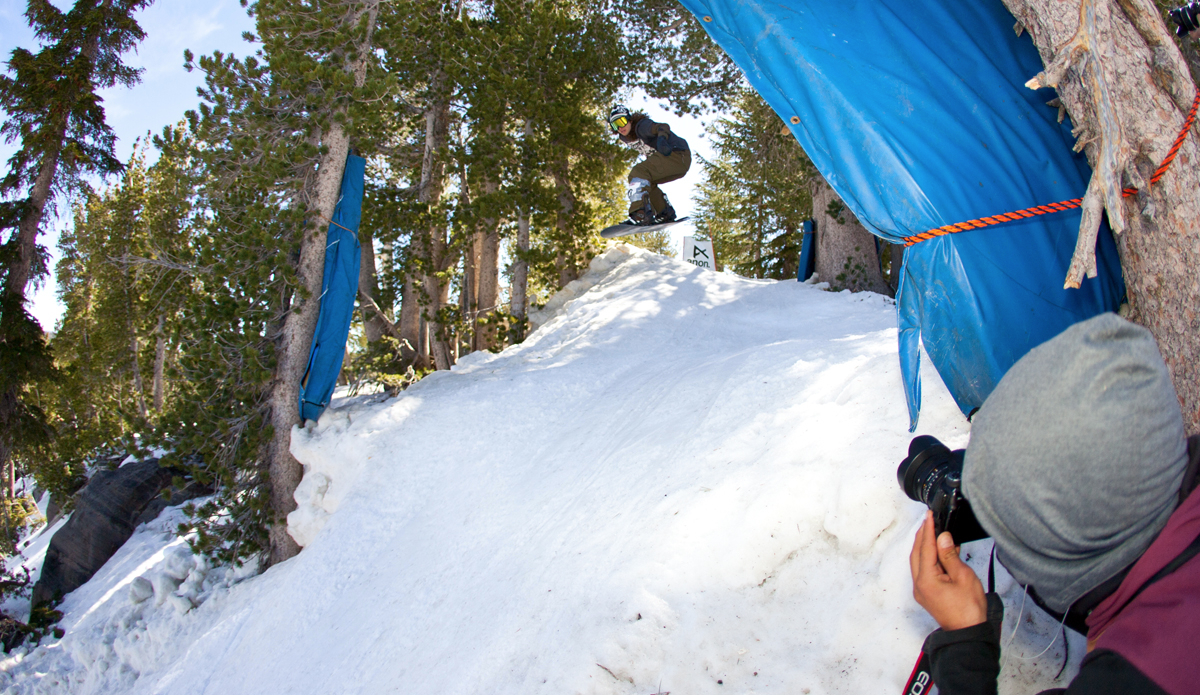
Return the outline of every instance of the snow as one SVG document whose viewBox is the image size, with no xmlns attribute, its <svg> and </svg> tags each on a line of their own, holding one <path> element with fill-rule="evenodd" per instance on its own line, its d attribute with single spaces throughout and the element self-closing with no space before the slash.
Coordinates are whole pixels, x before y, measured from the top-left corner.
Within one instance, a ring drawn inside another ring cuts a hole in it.
<svg viewBox="0 0 1200 695">
<path fill-rule="evenodd" d="M 299 556 L 256 577 L 208 566 L 187 554 L 169 516 L 142 527 L 97 576 L 63 603 L 65 637 L 0 662 L 0 685 L 6 693 L 614 693 L 899 693 L 933 621 L 912 600 L 907 556 L 924 507 L 903 497 L 894 474 L 910 439 L 897 357 L 895 313 L 891 299 L 872 294 L 831 293 L 806 283 L 746 280 L 619 245 L 600 258 L 568 292 L 551 302 L 530 339 L 499 354 L 474 353 L 449 372 L 434 373 L 393 399 L 359 398 L 327 411 L 317 424 L 293 432 L 293 453 L 306 467 L 289 530 L 305 548 Z M 1073 638 L 1063 680 L 1053 681 L 1064 660 L 1061 637 L 1038 659 L 1060 627 L 1027 603 L 1012 578 L 998 567 L 999 588 L 1008 605 L 1001 693 L 1032 692 L 1070 679 L 1083 653 L 1082 640 Z M 925 368 L 921 428 L 953 447 L 965 446 L 970 430 L 934 371 Z M 964 547 L 976 571 L 986 571 L 990 540 Z"/>
</svg>

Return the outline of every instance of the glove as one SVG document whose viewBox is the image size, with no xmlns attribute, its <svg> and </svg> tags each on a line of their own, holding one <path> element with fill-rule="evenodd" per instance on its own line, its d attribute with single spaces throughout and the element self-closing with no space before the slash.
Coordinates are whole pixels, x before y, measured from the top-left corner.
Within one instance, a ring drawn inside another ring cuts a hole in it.
<svg viewBox="0 0 1200 695">
<path fill-rule="evenodd" d="M 655 148 L 660 155 L 667 157 L 673 152 L 672 148 L 667 137 L 663 135 L 659 135 L 657 139 Z"/>
</svg>

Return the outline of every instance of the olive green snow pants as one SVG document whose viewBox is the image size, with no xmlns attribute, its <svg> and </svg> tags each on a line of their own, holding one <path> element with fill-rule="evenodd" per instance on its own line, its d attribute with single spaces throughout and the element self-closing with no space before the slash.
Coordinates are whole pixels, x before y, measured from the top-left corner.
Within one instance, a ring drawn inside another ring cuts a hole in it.
<svg viewBox="0 0 1200 695">
<path fill-rule="evenodd" d="M 656 214 L 661 213 L 667 205 L 665 197 L 657 185 L 677 180 L 685 176 L 690 167 L 690 150 L 675 150 L 670 156 L 664 157 L 656 151 L 633 167 L 629 174 L 629 180 L 639 178 L 650 182 L 649 192 L 650 200 Z M 644 206 L 644 201 L 630 201 L 630 214 Z"/>
</svg>

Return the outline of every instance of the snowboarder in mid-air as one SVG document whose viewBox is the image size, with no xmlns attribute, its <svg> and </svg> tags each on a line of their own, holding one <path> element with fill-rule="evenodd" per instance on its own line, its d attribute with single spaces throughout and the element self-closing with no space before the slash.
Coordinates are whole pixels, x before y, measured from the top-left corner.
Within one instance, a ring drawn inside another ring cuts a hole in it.
<svg viewBox="0 0 1200 695">
<path fill-rule="evenodd" d="M 625 225 L 649 226 L 677 221 L 675 211 L 658 185 L 680 179 L 687 173 L 691 160 L 689 147 L 685 140 L 672 132 L 669 125 L 653 121 L 641 112 L 632 112 L 625 105 L 615 105 L 608 116 L 609 125 L 622 143 L 647 156 L 632 168 L 628 177 L 629 219 Z"/>
</svg>

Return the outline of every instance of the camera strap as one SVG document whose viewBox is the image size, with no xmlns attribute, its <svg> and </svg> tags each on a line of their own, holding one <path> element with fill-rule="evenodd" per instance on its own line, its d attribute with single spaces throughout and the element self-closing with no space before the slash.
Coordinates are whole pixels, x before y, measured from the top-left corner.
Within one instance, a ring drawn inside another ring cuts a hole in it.
<svg viewBox="0 0 1200 695">
<path fill-rule="evenodd" d="M 903 695 L 936 695 L 937 689 L 932 680 L 932 669 L 929 655 L 922 650 L 903 691 Z"/>
<path fill-rule="evenodd" d="M 988 570 L 988 584 L 987 593 L 994 593 L 995 579 L 995 572 L 994 568 L 995 562 L 995 544 L 993 540 L 993 544 L 991 549 Z"/>
<path fill-rule="evenodd" d="M 922 649 L 901 695 L 936 695 L 938 690 L 932 679 L 932 665 L 928 654 Z M 993 544 L 990 554 L 987 577 L 987 590 L 989 594 L 994 592 L 995 580 L 995 544 Z"/>
</svg>

